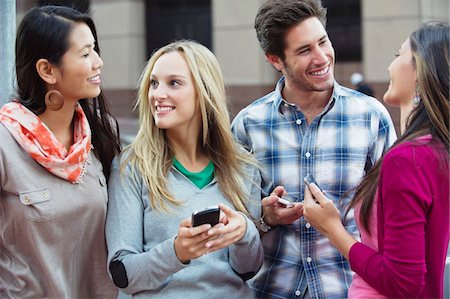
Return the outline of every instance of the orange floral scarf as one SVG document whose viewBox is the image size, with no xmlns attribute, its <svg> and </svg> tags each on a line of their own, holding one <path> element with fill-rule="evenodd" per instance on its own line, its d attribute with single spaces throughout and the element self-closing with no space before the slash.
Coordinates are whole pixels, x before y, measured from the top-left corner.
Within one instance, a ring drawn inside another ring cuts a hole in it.
<svg viewBox="0 0 450 299">
<path fill-rule="evenodd" d="M 83 110 L 78 103 L 75 109 L 74 122 L 74 144 L 67 150 L 56 138 L 52 132 L 36 115 L 21 104 L 17 102 L 11 102 L 4 105 L 0 110 L 0 121 L 6 128 L 22 148 L 37 162 L 53 174 L 66 180 L 72 183 L 80 183 L 85 171 L 86 165 L 89 159 L 89 153 L 91 149 L 91 133 L 89 124 Z"/>
</svg>

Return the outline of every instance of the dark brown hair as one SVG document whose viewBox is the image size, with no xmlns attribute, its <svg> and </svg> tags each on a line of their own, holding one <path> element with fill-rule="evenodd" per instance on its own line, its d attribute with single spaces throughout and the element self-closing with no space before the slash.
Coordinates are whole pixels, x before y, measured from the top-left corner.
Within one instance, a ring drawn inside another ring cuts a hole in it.
<svg viewBox="0 0 450 299">
<path fill-rule="evenodd" d="M 311 17 L 317 17 L 325 28 L 326 22 L 326 8 L 323 7 L 320 0 L 268 0 L 259 10 L 255 19 L 255 30 L 261 47 L 266 54 L 272 54 L 277 56 L 284 60 L 285 58 L 284 52 L 285 46 L 285 36 L 288 30 L 299 23 Z"/>
<path fill-rule="evenodd" d="M 412 141 L 418 137 L 428 134 L 432 134 L 433 140 L 440 141 L 447 151 L 440 156 L 441 163 L 448 171 L 449 147 L 449 116 L 450 112 L 449 97 L 449 41 L 449 23 L 439 23 L 435 22 L 424 24 L 411 34 L 409 40 L 413 58 L 412 62 L 417 72 L 418 90 L 421 100 L 418 106 L 412 111 L 407 120 L 407 126 L 403 135 L 396 141 L 392 147 L 407 141 Z M 377 189 L 383 156 L 367 174 L 357 188 L 354 198 L 348 208 L 354 207 L 356 203 L 361 202 L 361 208 L 359 218 L 360 222 L 366 231 L 370 233 L 368 223 Z"/>
<path fill-rule="evenodd" d="M 44 58 L 56 65 L 60 65 L 62 57 L 69 48 L 68 39 L 74 23 L 84 23 L 90 28 L 96 42 L 94 48 L 100 55 L 100 50 L 98 46 L 96 30 L 94 23 L 90 17 L 72 8 L 60 6 L 44 6 L 31 9 L 24 17 L 17 31 L 15 55 L 17 80 L 17 100 L 26 107 L 37 115 L 43 113 L 46 108 L 45 100 L 46 86 L 37 72 L 35 65 L 39 59 Z M 79 102 L 87 117 L 91 129 L 94 152 L 102 164 L 104 174 L 108 179 L 111 162 L 114 156 L 120 152 L 121 148 L 117 123 L 114 117 L 110 114 L 107 103 L 102 92 L 98 97 L 93 99 L 80 99 Z"/>
</svg>

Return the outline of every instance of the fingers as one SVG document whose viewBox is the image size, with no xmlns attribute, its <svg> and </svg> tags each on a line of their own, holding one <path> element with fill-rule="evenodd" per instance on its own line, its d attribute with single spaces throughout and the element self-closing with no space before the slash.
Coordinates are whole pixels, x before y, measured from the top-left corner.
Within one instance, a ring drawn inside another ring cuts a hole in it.
<svg viewBox="0 0 450 299">
<path fill-rule="evenodd" d="M 186 218 L 184 219 L 180 222 L 179 227 L 191 227 L 192 225 L 192 220 L 189 216 L 189 218 Z"/>
<path fill-rule="evenodd" d="M 219 234 L 216 238 L 212 237 L 205 242 L 205 248 L 206 246 L 208 252 L 213 252 L 219 250 L 228 246 L 235 243 L 241 239 L 245 231 L 246 230 L 242 228 L 234 229 L 224 228 L 222 231 L 216 230 L 216 234 Z M 223 231 L 225 233 L 220 233 Z"/>
<path fill-rule="evenodd" d="M 316 204 L 315 200 L 311 192 L 309 187 L 306 187 L 305 190 L 304 197 L 304 201 L 303 201 L 305 206 L 307 207 L 313 204 Z"/>
<path fill-rule="evenodd" d="M 174 246 L 175 252 L 179 260 L 184 263 L 192 259 L 197 258 L 202 255 L 208 250 L 205 246 L 206 240 L 210 237 L 207 235 L 207 231 L 210 227 L 209 223 L 201 226 L 192 228 L 180 227 L 178 234 L 174 241 Z"/>
<path fill-rule="evenodd" d="M 221 210 L 219 221 L 219 223 L 223 223 L 225 226 L 228 222 L 228 218 L 226 214 Z"/>
<path fill-rule="evenodd" d="M 261 202 L 262 202 L 262 206 L 265 207 L 277 205 L 278 199 L 278 195 L 277 195 L 273 193 L 268 196 L 263 198 Z"/>
<path fill-rule="evenodd" d="M 211 225 L 209 224 L 204 224 L 199 226 L 193 227 L 191 227 L 191 220 L 189 219 L 185 219 L 180 222 L 178 236 L 181 237 L 186 237 L 190 238 L 194 237 L 211 229 Z"/>
<path fill-rule="evenodd" d="M 279 197 L 283 196 L 287 193 L 283 186 L 276 186 L 270 195 L 262 199 L 262 205 L 264 220 L 267 224 L 273 226 L 283 224 L 289 224 L 293 222 L 299 218 L 303 215 L 303 206 L 301 203 L 297 203 L 292 207 L 288 208 L 284 205 L 278 202 Z"/>
<path fill-rule="evenodd" d="M 312 183 L 308 185 L 308 188 L 305 188 L 305 201 L 309 204 L 315 199 L 321 206 L 325 205 L 330 201 L 320 189 L 316 184 Z"/>
<path fill-rule="evenodd" d="M 286 192 L 283 186 L 276 186 L 272 192 L 271 195 L 273 194 L 279 196 L 277 197 L 281 197 L 283 194 L 287 193 Z"/>
<path fill-rule="evenodd" d="M 246 228 L 246 221 L 243 215 L 220 202 L 219 207 L 228 219 L 228 223 L 226 224 L 220 223 L 212 228 L 208 230 L 207 234 L 210 236 L 217 235 L 226 234 L 232 231 L 238 231 Z"/>
<path fill-rule="evenodd" d="M 224 203 L 219 203 L 219 205 L 218 205 L 220 209 L 220 210 L 224 212 L 226 216 L 231 216 L 235 213 L 237 213 L 237 212 L 233 210 L 229 207 L 223 204 Z"/>
<path fill-rule="evenodd" d="M 247 223 L 245 217 L 240 213 L 223 204 L 219 204 L 220 208 L 228 218 L 229 221 L 227 225 L 219 224 L 210 229 L 207 233 L 210 237 L 205 244 L 209 252 L 215 251 L 226 247 L 242 239 L 246 231 L 247 227 Z"/>
</svg>

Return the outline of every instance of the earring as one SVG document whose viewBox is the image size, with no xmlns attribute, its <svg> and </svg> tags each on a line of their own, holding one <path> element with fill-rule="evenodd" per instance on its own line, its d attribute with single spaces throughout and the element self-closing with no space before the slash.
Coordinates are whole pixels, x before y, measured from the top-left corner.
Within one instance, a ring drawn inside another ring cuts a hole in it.
<svg viewBox="0 0 450 299">
<path fill-rule="evenodd" d="M 418 84 L 416 84 L 416 89 L 414 97 L 412 101 L 413 102 L 413 106 L 416 107 L 418 106 L 421 100 L 418 89 Z"/>
<path fill-rule="evenodd" d="M 54 89 L 52 84 L 52 89 L 47 92 L 45 96 L 45 103 L 48 109 L 53 110 L 51 111 L 56 111 L 60 110 L 63 106 L 64 102 L 64 97 L 58 90 Z"/>
</svg>

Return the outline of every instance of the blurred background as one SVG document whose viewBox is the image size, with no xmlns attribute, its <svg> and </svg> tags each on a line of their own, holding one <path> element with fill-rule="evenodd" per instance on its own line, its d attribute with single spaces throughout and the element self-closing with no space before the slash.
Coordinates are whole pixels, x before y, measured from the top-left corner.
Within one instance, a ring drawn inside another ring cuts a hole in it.
<svg viewBox="0 0 450 299">
<path fill-rule="evenodd" d="M 104 62 L 102 81 L 103 89 L 111 103 L 113 113 L 119 120 L 122 134 L 131 139 L 137 129 L 137 113 L 133 111 L 138 79 L 149 57 L 154 50 L 176 39 L 186 38 L 196 40 L 210 48 L 216 55 L 222 67 L 227 87 L 229 105 L 232 116 L 249 103 L 272 90 L 280 74 L 276 72 L 266 60 L 259 46 L 253 26 L 256 13 L 263 0 L 75 0 L 71 1 L 27 0 L 16 0 L 16 24 L 32 6 L 49 4 L 68 5 L 91 14 L 97 26 L 101 55 Z M 351 75 L 356 72 L 363 74 L 365 82 L 373 88 L 375 98 L 381 100 L 389 82 L 387 68 L 402 42 L 423 22 L 434 20 L 449 20 L 449 0 L 322 0 L 323 4 L 328 8 L 327 30 L 336 51 L 336 64 L 335 73 L 338 83 L 353 88 L 350 79 Z M 398 130 L 399 124 L 399 110 L 388 107 Z"/>
</svg>

